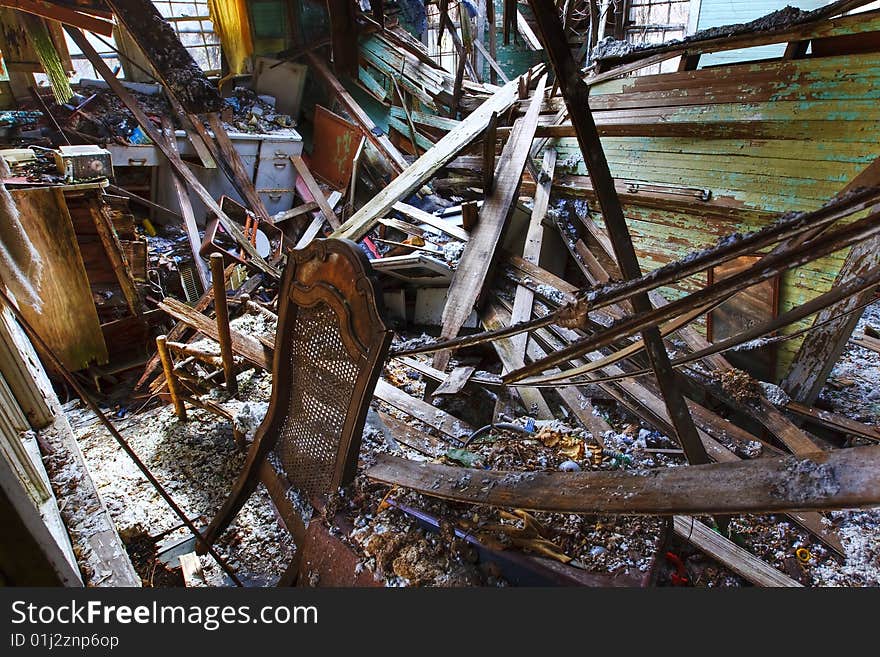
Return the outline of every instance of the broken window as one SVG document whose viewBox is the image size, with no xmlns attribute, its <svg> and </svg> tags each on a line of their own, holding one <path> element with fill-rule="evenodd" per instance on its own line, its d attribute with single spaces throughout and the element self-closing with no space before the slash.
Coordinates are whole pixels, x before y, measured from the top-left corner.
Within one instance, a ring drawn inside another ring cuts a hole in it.
<svg viewBox="0 0 880 657">
<path fill-rule="evenodd" d="M 683 38 L 686 34 L 691 4 L 690 0 L 631 0 L 625 27 L 625 40 L 631 43 L 640 44 L 660 43 Z M 677 62 L 672 60 L 642 69 L 638 75 L 645 75 L 676 70 Z"/>
<path fill-rule="evenodd" d="M 221 69 L 220 46 L 219 38 L 214 31 L 207 4 L 207 0 L 193 0 L 186 2 L 180 2 L 173 0 L 154 0 L 154 4 L 161 14 L 172 26 L 183 44 L 191 54 L 198 65 L 208 74 L 219 74 Z"/>
<path fill-rule="evenodd" d="M 117 46 L 113 37 L 106 37 L 83 31 L 85 36 L 109 68 L 118 74 L 118 76 L 124 78 L 119 57 L 116 52 Z M 70 52 L 70 57 L 74 72 L 71 77 L 71 81 L 77 81 L 83 78 L 92 79 L 100 79 L 99 75 L 77 46 L 65 34 L 67 46 Z M 42 73 L 35 76 L 40 85 L 45 77 Z"/>
<path fill-rule="evenodd" d="M 197 64 L 208 74 L 219 74 L 221 67 L 221 48 L 219 38 L 215 32 L 210 18 L 206 0 L 196 0 L 188 2 L 180 2 L 173 0 L 155 0 L 154 4 L 162 15 L 171 25 Z M 107 65 L 121 78 L 126 77 L 120 57 L 116 51 L 120 49 L 114 29 L 114 36 L 107 37 L 98 35 L 85 31 L 86 37 Z M 66 41 L 74 71 L 71 80 L 75 82 L 83 78 L 96 79 L 100 77 L 77 46 L 67 36 Z M 41 84 L 45 77 L 39 74 L 35 77 Z"/>
<path fill-rule="evenodd" d="M 428 4 L 426 8 L 428 25 L 425 35 L 428 53 L 438 64 L 448 71 L 455 73 L 458 66 L 458 55 L 453 38 L 448 29 L 443 31 L 443 38 L 438 41 L 441 25 L 441 14 L 437 4 Z M 456 31 L 460 35 L 460 25 L 458 19 L 458 12 L 457 3 L 449 3 L 448 14 Z"/>
</svg>

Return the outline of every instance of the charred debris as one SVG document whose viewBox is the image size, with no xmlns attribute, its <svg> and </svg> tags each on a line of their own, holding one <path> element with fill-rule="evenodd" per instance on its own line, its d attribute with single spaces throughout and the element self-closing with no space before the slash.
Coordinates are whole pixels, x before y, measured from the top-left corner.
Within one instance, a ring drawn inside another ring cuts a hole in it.
<svg viewBox="0 0 880 657">
<path fill-rule="evenodd" d="M 866 2 L 838 1 L 809 12 L 787 7 L 718 27 L 703 19 L 712 3 L 600 1 L 278 2 L 271 21 L 244 0 L 221 0 L 226 11 L 145 0 L 0 1 L 0 47 L 8 81 L 0 82 L 0 208 L 2 489 L 32 551 L 0 550 L 2 583 L 104 586 L 518 586 L 855 586 L 880 584 L 880 403 L 877 391 L 880 344 L 878 213 L 880 206 L 880 13 Z M 310 289 L 335 285 L 347 323 L 309 336 Z M 363 344 L 368 319 L 379 328 L 373 364 L 339 365 Z M 290 457 L 295 426 L 310 426 L 307 456 Z M 324 489 L 294 485 L 293 461 L 324 482 Z M 283 367 L 296 368 L 293 382 L 272 387 Z M 334 403 L 353 419 L 336 428 Z M 322 340 L 320 357 L 308 351 L 309 339 Z M 356 370 L 368 384 L 352 390 Z"/>
</svg>

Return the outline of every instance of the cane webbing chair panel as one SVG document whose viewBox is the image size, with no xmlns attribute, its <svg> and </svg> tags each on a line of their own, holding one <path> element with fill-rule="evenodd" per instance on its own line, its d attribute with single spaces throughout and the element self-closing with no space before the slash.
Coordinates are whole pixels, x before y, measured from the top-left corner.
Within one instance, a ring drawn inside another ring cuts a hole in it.
<svg viewBox="0 0 880 657">
<path fill-rule="evenodd" d="M 307 248 L 290 252 L 279 292 L 278 326 L 276 331 L 272 394 L 267 415 L 256 433 L 243 470 L 230 496 L 205 533 L 206 543 L 213 542 L 235 516 L 257 484 L 261 468 L 267 461 L 284 481 L 313 501 L 353 480 L 367 410 L 391 340 L 391 333 L 381 320 L 371 266 L 356 244 L 345 240 L 314 240 Z"/>
<path fill-rule="evenodd" d="M 340 337 L 339 320 L 329 305 L 320 303 L 312 307 L 299 309 L 289 340 L 290 367 L 294 374 L 289 394 L 285 416 L 281 424 L 275 452 L 293 486 L 310 495 L 324 493 L 331 489 L 334 470 L 342 436 L 360 364 L 349 356 Z"/>
</svg>

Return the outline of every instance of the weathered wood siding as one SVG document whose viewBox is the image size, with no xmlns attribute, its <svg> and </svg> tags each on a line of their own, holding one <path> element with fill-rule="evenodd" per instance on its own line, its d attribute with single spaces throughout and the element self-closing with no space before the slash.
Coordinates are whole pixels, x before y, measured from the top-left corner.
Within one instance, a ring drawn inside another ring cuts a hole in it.
<svg viewBox="0 0 880 657">
<path fill-rule="evenodd" d="M 689 201 L 690 213 L 655 202 L 628 202 L 624 208 L 644 269 L 649 270 L 712 243 L 725 234 L 756 229 L 772 221 L 773 213 L 815 209 L 839 191 L 880 154 L 880 53 L 857 55 L 744 64 L 670 74 L 627 78 L 602 83 L 593 89 L 591 103 L 615 179 L 710 190 L 713 199 L 700 210 L 700 201 Z M 846 254 L 842 252 L 787 274 L 781 287 L 780 310 L 785 311 L 829 289 Z M 560 139 L 558 172 L 586 174 L 575 139 Z M 677 294 L 704 286 L 704 275 L 685 280 L 671 293 Z M 793 340 L 781 349 L 781 366 L 789 361 L 798 342 Z"/>
</svg>

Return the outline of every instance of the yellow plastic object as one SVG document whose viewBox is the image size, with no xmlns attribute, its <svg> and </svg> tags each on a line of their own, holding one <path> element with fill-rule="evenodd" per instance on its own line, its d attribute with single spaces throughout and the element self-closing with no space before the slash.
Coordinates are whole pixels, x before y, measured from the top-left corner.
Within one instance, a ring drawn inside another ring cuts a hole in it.
<svg viewBox="0 0 880 657">
<path fill-rule="evenodd" d="M 247 8 L 245 0 L 208 0 L 209 14 L 214 26 L 215 31 L 219 36 L 224 54 L 229 66 L 229 77 L 248 72 L 250 59 L 253 53 L 253 44 Z"/>
<path fill-rule="evenodd" d="M 796 557 L 800 563 L 808 563 L 812 559 L 812 555 L 808 549 L 804 548 L 798 548 L 796 551 Z"/>
<path fill-rule="evenodd" d="M 158 234 L 152 223 L 148 219 L 144 218 L 142 221 L 143 228 L 150 237 L 154 237 Z"/>
</svg>

